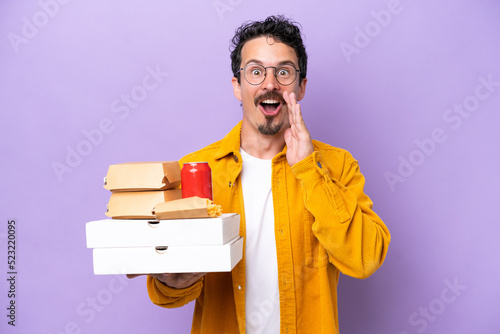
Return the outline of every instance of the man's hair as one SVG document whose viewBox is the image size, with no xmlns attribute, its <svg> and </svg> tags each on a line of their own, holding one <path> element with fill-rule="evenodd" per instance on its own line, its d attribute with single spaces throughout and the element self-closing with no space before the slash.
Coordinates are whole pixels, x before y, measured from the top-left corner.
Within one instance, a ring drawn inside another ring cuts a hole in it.
<svg viewBox="0 0 500 334">
<path fill-rule="evenodd" d="M 240 69 L 242 58 L 241 54 L 244 44 L 248 41 L 262 36 L 271 37 L 277 41 L 281 42 L 294 49 L 298 58 L 300 74 L 299 83 L 306 77 L 307 71 L 307 56 L 301 35 L 301 31 L 297 23 L 280 15 L 276 16 L 270 16 L 263 21 L 254 21 L 245 23 L 236 30 L 235 35 L 231 41 L 231 65 L 234 76 L 238 78 L 238 82 L 240 82 L 240 76 L 236 74 Z"/>
</svg>

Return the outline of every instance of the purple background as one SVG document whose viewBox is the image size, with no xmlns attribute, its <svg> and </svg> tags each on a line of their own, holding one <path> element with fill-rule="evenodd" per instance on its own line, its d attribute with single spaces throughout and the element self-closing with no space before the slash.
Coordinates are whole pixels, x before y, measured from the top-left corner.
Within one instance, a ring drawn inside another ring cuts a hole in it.
<svg viewBox="0 0 500 334">
<path fill-rule="evenodd" d="M 500 95 L 500 4 L 496 1 L 431 0 L 371 1 L 256 1 L 232 0 L 210 1 L 31 1 L 0 3 L 1 214 L 0 333 L 189 333 L 193 304 L 171 311 L 154 306 L 147 296 L 144 277 L 126 281 L 121 277 L 92 275 L 92 252 L 85 245 L 85 222 L 103 218 L 110 193 L 101 186 L 109 164 L 133 161 L 174 160 L 224 136 L 241 117 L 241 108 L 232 93 L 228 43 L 236 27 L 244 21 L 282 12 L 302 24 L 309 57 L 308 87 L 302 107 L 307 126 L 315 138 L 349 150 L 358 159 L 367 181 L 366 190 L 393 235 L 385 265 L 369 279 L 363 281 L 342 276 L 338 288 L 341 333 L 499 333 L 498 300 L 500 293 L 498 198 Z M 17 263 L 16 328 L 7 325 L 7 219 L 17 220 Z M 141 87 L 149 69 L 164 73 L 149 91 Z M 471 111 L 461 116 L 449 108 L 464 103 Z M 79 150 L 86 155 L 66 162 L 68 150 Z M 68 168 L 59 178 L 52 166 L 58 163 Z M 121 99 L 131 93 L 136 98 L 129 108 Z M 387 172 L 400 177 L 392 187 L 386 179 Z M 487 89 L 482 82 L 489 79 L 495 83 Z M 93 134 L 92 145 L 84 133 Z M 100 124 L 107 133 L 97 134 Z"/>
</svg>

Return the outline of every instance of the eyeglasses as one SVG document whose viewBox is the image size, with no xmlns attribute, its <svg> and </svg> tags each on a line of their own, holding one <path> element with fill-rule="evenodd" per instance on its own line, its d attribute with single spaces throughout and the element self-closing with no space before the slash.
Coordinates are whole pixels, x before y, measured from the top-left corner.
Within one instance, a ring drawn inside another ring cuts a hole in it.
<svg viewBox="0 0 500 334">
<path fill-rule="evenodd" d="M 284 65 L 277 67 L 270 66 L 266 67 L 258 64 L 248 64 L 248 65 L 236 72 L 235 76 L 239 74 L 242 71 L 247 82 L 252 85 L 259 85 L 265 80 L 267 73 L 267 68 L 273 68 L 275 77 L 280 85 L 287 86 L 293 83 L 296 79 L 297 75 L 300 71 L 291 65 Z"/>
</svg>

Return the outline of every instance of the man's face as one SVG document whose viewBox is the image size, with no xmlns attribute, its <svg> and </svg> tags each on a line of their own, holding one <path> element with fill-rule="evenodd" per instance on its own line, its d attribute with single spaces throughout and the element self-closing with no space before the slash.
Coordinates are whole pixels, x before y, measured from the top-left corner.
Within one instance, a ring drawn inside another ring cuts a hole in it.
<svg viewBox="0 0 500 334">
<path fill-rule="evenodd" d="M 240 84 L 235 77 L 232 81 L 235 96 L 242 102 L 243 112 L 243 121 L 242 128 L 247 131 L 268 136 L 271 136 L 279 134 L 283 135 L 284 131 L 290 126 L 288 115 L 288 109 L 283 97 L 283 91 L 295 92 L 298 102 L 302 99 L 305 93 L 306 79 L 304 78 L 299 85 L 299 73 L 296 79 L 291 85 L 285 86 L 279 84 L 274 74 L 274 69 L 269 68 L 264 81 L 258 85 L 252 85 L 248 83 L 244 77 L 243 71 L 240 72 Z M 298 69 L 298 59 L 294 49 L 281 42 L 278 42 L 271 37 L 259 37 L 245 43 L 242 49 L 242 59 L 240 69 L 250 64 L 259 64 L 265 67 L 270 66 L 278 67 L 281 65 L 291 64 Z"/>
</svg>

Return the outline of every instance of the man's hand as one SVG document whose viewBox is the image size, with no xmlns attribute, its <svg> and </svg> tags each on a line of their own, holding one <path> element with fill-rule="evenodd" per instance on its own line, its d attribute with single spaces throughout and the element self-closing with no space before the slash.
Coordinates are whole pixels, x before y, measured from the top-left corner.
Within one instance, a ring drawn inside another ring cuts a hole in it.
<svg viewBox="0 0 500 334">
<path fill-rule="evenodd" d="M 200 278 L 207 273 L 165 273 L 163 274 L 127 274 L 126 276 L 130 279 L 140 276 L 145 275 L 151 276 L 156 278 L 163 283 L 171 288 L 175 288 L 179 289 L 186 288 L 190 286 L 200 279 Z"/>
<path fill-rule="evenodd" d="M 290 124 L 290 128 L 285 131 L 284 136 L 285 142 L 287 146 L 287 150 L 286 157 L 289 164 L 291 166 L 305 158 L 313 152 L 314 148 L 312 143 L 310 134 L 305 125 L 301 113 L 300 105 L 297 102 L 295 93 L 284 92 L 283 97 L 287 105 Z"/>
</svg>

